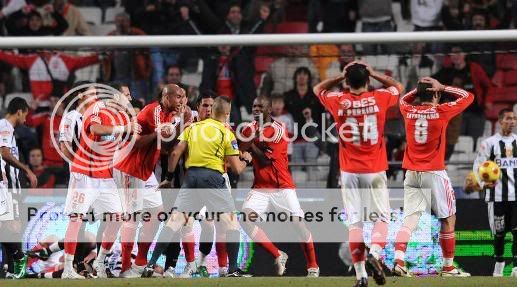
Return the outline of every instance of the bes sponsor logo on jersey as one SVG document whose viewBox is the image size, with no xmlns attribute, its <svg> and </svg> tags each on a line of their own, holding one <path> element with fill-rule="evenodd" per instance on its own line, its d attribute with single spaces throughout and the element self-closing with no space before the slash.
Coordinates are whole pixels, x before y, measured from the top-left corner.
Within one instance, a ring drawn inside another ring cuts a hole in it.
<svg viewBox="0 0 517 287">
<path fill-rule="evenodd" d="M 369 97 L 358 100 L 353 100 L 345 99 L 342 103 L 342 109 L 338 110 L 338 115 L 341 116 L 345 115 L 348 116 L 355 116 L 366 115 L 380 112 L 376 102 L 375 97 Z"/>
</svg>

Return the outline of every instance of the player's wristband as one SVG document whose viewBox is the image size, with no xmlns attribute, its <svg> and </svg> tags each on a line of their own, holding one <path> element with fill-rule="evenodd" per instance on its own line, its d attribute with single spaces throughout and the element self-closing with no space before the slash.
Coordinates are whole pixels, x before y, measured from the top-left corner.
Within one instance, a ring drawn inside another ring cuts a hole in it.
<svg viewBox="0 0 517 287">
<path fill-rule="evenodd" d="M 248 165 L 252 164 L 250 163 L 252 162 L 248 160 L 243 158 L 240 158 L 241 161 L 243 161 Z"/>
<path fill-rule="evenodd" d="M 174 173 L 172 172 L 167 171 L 165 178 L 165 180 L 170 181 L 168 182 L 172 181 L 173 177 L 174 177 Z"/>
<path fill-rule="evenodd" d="M 125 132 L 125 126 L 114 126 L 113 128 L 113 132 L 111 133 L 116 134 L 120 134 Z"/>
</svg>

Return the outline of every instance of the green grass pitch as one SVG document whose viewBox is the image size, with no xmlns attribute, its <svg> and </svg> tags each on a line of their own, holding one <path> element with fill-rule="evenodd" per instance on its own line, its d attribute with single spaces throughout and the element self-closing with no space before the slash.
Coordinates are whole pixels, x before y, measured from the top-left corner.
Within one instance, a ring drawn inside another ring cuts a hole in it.
<svg viewBox="0 0 517 287">
<path fill-rule="evenodd" d="M 5 287 L 17 287 L 21 286 L 34 287 L 115 287 L 119 286 L 128 287 L 161 286 L 188 287 L 271 287 L 308 287 L 312 286 L 321 287 L 351 287 L 355 282 L 355 278 L 351 277 L 326 277 L 314 278 L 286 277 L 280 278 L 276 277 L 255 277 L 255 278 L 191 279 L 102 279 L 76 280 L 46 279 L 4 280 L 0 280 L 0 286 Z M 471 278 L 443 278 L 439 277 L 417 278 L 401 278 L 389 277 L 385 286 L 402 287 L 429 286 L 446 287 L 465 286 L 472 287 L 481 286 L 486 287 L 491 286 L 504 287 L 517 286 L 517 278 L 469 277 Z M 377 286 L 371 278 L 368 286 Z"/>
</svg>

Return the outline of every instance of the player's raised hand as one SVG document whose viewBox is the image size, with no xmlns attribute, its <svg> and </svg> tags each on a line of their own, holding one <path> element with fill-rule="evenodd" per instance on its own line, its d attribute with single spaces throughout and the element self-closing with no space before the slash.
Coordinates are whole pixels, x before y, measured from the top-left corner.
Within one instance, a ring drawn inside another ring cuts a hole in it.
<svg viewBox="0 0 517 287">
<path fill-rule="evenodd" d="M 419 81 L 422 83 L 426 83 L 431 84 L 432 87 L 427 89 L 429 91 L 436 92 L 440 92 L 444 91 L 445 87 L 445 86 L 435 79 L 430 77 L 424 77 Z"/>
</svg>

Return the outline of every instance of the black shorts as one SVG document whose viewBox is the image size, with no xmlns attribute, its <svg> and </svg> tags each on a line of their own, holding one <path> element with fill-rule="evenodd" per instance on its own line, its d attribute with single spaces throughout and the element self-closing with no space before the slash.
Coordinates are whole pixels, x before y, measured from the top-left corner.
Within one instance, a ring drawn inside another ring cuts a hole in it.
<svg viewBox="0 0 517 287">
<path fill-rule="evenodd" d="M 496 233 L 507 232 L 517 228 L 517 201 L 508 201 L 506 202 L 488 202 L 488 210 L 489 222 L 491 230 L 494 235 Z"/>
<path fill-rule="evenodd" d="M 227 213 L 236 211 L 234 201 L 229 190 L 225 179 L 221 173 L 207 168 L 189 168 L 186 173 L 182 185 L 175 202 L 174 206 L 178 211 L 190 214 L 194 214 L 200 211 L 205 206 L 207 207 L 208 211 L 215 214 L 220 213 Z"/>
</svg>

